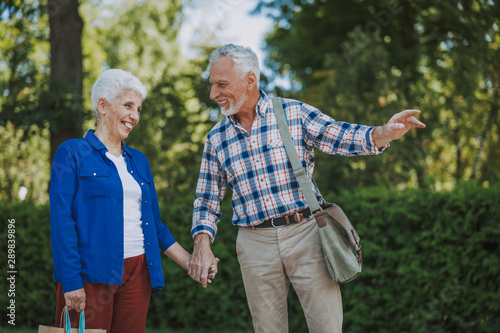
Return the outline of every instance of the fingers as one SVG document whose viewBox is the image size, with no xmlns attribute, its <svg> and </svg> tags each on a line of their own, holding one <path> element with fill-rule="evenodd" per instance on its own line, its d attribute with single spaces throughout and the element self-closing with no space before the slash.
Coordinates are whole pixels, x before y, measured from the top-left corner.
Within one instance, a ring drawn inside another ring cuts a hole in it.
<svg viewBox="0 0 500 333">
<path fill-rule="evenodd" d="M 216 275 L 218 271 L 217 264 L 214 264 L 210 266 L 209 273 L 208 277 L 211 279 L 213 279 Z M 219 259 L 217 258 L 215 258 L 217 263 L 218 263 Z"/>
<path fill-rule="evenodd" d="M 414 116 L 419 114 L 422 112 L 419 110 L 405 110 L 403 111 L 398 113 L 393 116 L 389 122 L 389 123 L 396 124 L 403 124 L 404 126 L 399 125 L 397 126 L 392 126 L 393 129 L 399 130 L 405 128 L 403 127 L 407 127 L 412 128 L 410 127 L 424 128 L 427 126 L 414 117 Z"/>
<path fill-rule="evenodd" d="M 200 280 L 199 282 L 204 286 L 202 287 L 206 288 L 208 284 L 208 276 L 209 268 L 208 266 L 205 270 L 204 268 L 201 274 Z"/>
<path fill-rule="evenodd" d="M 210 248 L 209 236 L 205 234 L 198 234 L 195 238 L 194 242 L 194 246 L 193 253 L 190 259 L 188 272 L 189 276 L 196 281 L 201 283 L 205 288 L 207 285 L 215 275 L 217 271 L 217 265 L 218 259 L 215 258 Z M 208 276 L 213 272 L 213 276 Z"/>
<path fill-rule="evenodd" d="M 201 283 L 204 287 L 206 287 L 208 282 L 209 276 L 209 272 L 212 266 L 209 266 L 209 264 L 198 264 L 195 262 L 191 262 L 189 265 L 188 274 L 192 279 L 196 281 Z"/>
<path fill-rule="evenodd" d="M 415 117 L 411 116 L 412 117 L 407 117 L 406 120 L 412 127 L 425 128 L 426 126 L 425 124 L 421 122 L 417 119 Z"/>
<path fill-rule="evenodd" d="M 396 131 L 403 130 L 406 126 L 402 123 L 391 123 L 393 124 L 388 124 L 387 127 L 389 131 Z"/>
<path fill-rule="evenodd" d="M 208 267 L 204 266 L 196 268 L 194 264 L 190 264 L 188 272 L 189 276 L 194 280 L 200 283 L 205 287 L 207 287 L 209 283 L 212 283 L 212 281 L 215 277 L 218 271 L 217 264 L 220 260 L 218 258 L 214 258 L 213 264 Z"/>
<path fill-rule="evenodd" d="M 405 110 L 400 112 L 397 114 L 395 115 L 399 118 L 405 118 L 407 117 L 416 115 L 421 113 L 421 111 L 420 110 L 412 109 L 408 109 L 410 110 Z"/>
<path fill-rule="evenodd" d="M 84 290 L 83 288 L 81 289 L 75 290 L 70 292 L 64 293 L 65 302 L 68 309 L 69 310 L 74 310 L 78 312 L 82 312 L 85 308 L 86 302 L 86 295 Z"/>
<path fill-rule="evenodd" d="M 196 272 L 195 267 L 194 269 L 194 264 L 190 261 L 188 265 L 188 267 L 187 272 L 190 277 L 194 280 L 196 280 L 195 276 Z"/>
</svg>

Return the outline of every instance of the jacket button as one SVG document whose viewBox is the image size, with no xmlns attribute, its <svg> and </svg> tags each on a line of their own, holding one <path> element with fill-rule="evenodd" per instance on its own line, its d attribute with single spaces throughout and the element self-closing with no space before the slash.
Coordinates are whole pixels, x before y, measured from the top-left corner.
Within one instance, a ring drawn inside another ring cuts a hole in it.
<svg viewBox="0 0 500 333">
<path fill-rule="evenodd" d="M 153 266 L 153 263 L 150 263 L 150 266 Z"/>
<path fill-rule="evenodd" d="M 131 174 L 132 173 L 135 171 L 131 170 Z"/>
<path fill-rule="evenodd" d="M 148 225 L 148 222 L 144 223 L 147 225 Z"/>
<path fill-rule="evenodd" d="M 144 183 L 141 183 L 141 185 L 144 185 Z"/>
<path fill-rule="evenodd" d="M 95 176 L 96 176 L 96 173 L 92 174 Z"/>
</svg>

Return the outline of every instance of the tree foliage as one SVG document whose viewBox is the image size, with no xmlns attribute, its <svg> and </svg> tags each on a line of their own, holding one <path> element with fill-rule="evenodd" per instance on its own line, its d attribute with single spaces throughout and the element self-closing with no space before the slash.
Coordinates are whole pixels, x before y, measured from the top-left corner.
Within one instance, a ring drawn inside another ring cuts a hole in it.
<svg viewBox="0 0 500 333">
<path fill-rule="evenodd" d="M 46 7 L 38 1 L 19 1 L 9 0 L 0 3 L 0 30 L 2 34 L 0 38 L 0 140 L 2 149 L 0 160 L 0 200 L 7 200 L 11 201 L 15 199 L 21 186 L 28 188 L 29 197 L 36 197 L 42 200 L 46 200 L 50 165 L 49 159 L 50 147 L 48 143 L 49 137 L 47 130 L 49 122 L 48 117 L 39 111 L 43 100 L 41 97 L 48 88 L 50 66 L 49 58 L 50 50 L 49 41 L 48 18 Z"/>
<path fill-rule="evenodd" d="M 177 33 L 182 22 L 182 1 L 151 1 L 141 2 L 130 0 L 117 3 L 106 1 L 81 1 L 79 10 L 84 20 L 82 40 L 83 96 L 74 93 L 70 84 L 60 85 L 54 77 L 62 78 L 55 69 L 51 76 L 48 15 L 61 14 L 56 2 L 24 2 L 8 1 L 0 7 L 1 18 L 0 23 L 7 33 L 0 40 L 2 51 L 0 59 L 0 71 L 4 74 L 0 79 L 1 126 L 25 133 L 35 125 L 41 130 L 49 128 L 51 136 L 65 131 L 76 132 L 79 138 L 90 128 L 95 128 L 90 99 L 92 85 L 100 74 L 108 68 L 121 68 L 131 72 L 145 83 L 149 91 L 140 125 L 135 129 L 126 143 L 144 152 L 150 160 L 161 197 L 166 201 L 169 196 L 192 194 L 198 171 L 204 137 L 214 122 L 209 119 L 208 88 L 201 75 L 206 66 L 206 59 L 202 56 L 200 60 L 189 61 L 181 54 L 177 39 Z M 10 200 L 14 197 L 10 184 L 24 173 L 20 172 L 2 183 L 1 189 Z M 46 180 L 50 170 L 50 163 L 45 163 L 34 176 Z M 5 151 L 3 161 L 11 161 L 21 158 L 14 152 Z M 43 201 L 47 198 L 38 191 L 30 191 L 30 197 Z M 33 184 L 32 178 L 26 177 L 20 182 L 31 189 Z M 47 136 L 38 136 L 39 141 L 47 140 Z M 58 145 L 53 139 L 53 153 Z M 73 69 L 78 73 L 78 66 Z"/>
<path fill-rule="evenodd" d="M 379 158 L 334 159 L 318 156 L 318 178 L 332 181 L 332 189 L 357 187 L 382 182 L 392 187 L 449 187 L 458 182 L 469 179 L 485 182 L 497 182 L 500 178 L 499 169 L 500 155 L 496 147 L 499 142 L 499 106 L 500 86 L 498 49 L 500 45 L 500 3 L 480 0 L 436 2 L 432 1 L 364 0 L 354 1 L 326 0 L 291 0 L 278 2 L 262 0 L 256 11 L 265 12 L 276 20 L 275 28 L 266 36 L 268 56 L 267 63 L 277 72 L 290 77 L 294 84 L 288 94 L 316 106 L 336 119 L 357 123 L 379 125 L 388 120 L 391 115 L 404 109 L 422 109 L 419 118 L 428 125 L 425 130 L 416 130 L 392 145 L 388 152 Z"/>
<path fill-rule="evenodd" d="M 8 0 L 0 3 L 0 28 L 2 35 L 0 42 L 1 55 L 0 60 L 0 99 L 1 111 L 0 126 L 10 122 L 17 124 L 29 126 L 40 123 L 44 118 L 37 114 L 36 110 L 40 102 L 39 96 L 48 82 L 50 46 L 48 40 L 48 18 L 45 7 L 39 1 L 22 1 Z"/>
<path fill-rule="evenodd" d="M 129 1 L 108 4 L 104 11 L 88 13 L 94 23 L 92 36 L 93 42 L 106 56 L 101 68 L 120 68 L 132 72 L 148 86 L 149 91 L 141 115 L 140 125 L 134 129 L 126 143 L 144 152 L 149 158 L 156 180 L 156 185 L 161 198 L 167 201 L 180 194 L 191 196 L 196 182 L 204 139 L 209 128 L 213 124 L 209 119 L 207 108 L 208 91 L 202 88 L 202 74 L 206 62 L 188 61 L 181 53 L 176 37 L 182 21 L 182 1 L 162 1 L 156 0 L 143 2 Z"/>
</svg>

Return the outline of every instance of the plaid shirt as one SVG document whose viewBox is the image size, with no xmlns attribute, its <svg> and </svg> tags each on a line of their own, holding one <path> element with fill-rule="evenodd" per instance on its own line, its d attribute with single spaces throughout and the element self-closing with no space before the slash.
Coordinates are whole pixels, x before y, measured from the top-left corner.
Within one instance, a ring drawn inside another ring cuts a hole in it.
<svg viewBox="0 0 500 333">
<path fill-rule="evenodd" d="M 232 116 L 225 117 L 213 127 L 207 137 L 204 149 L 194 204 L 192 236 L 202 233 L 208 233 L 213 241 L 217 230 L 217 224 L 221 217 L 220 204 L 228 187 L 233 190 L 232 201 L 233 212 L 232 223 L 239 226 L 251 226 L 259 224 L 268 219 L 294 213 L 307 207 L 305 200 L 294 174 L 278 130 L 271 99 L 263 91 L 256 107 L 256 116 L 250 133 L 243 129 Z M 319 201 L 323 202 L 322 196 L 311 180 L 314 168 L 314 147 L 325 153 L 348 156 L 380 154 L 383 150 L 376 147 L 372 135 L 374 127 L 352 124 L 336 121 L 311 106 L 296 100 L 282 99 L 283 106 L 296 149 Z"/>
</svg>

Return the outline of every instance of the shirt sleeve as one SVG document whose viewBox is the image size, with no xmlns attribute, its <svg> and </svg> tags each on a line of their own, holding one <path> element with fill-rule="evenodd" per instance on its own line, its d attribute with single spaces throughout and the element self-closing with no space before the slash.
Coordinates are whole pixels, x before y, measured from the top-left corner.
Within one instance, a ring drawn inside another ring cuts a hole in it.
<svg viewBox="0 0 500 333">
<path fill-rule="evenodd" d="M 76 160 L 74 152 L 68 144 L 63 143 L 57 151 L 52 165 L 50 187 L 50 212 L 51 238 L 54 266 L 57 276 L 59 276 L 62 284 L 64 293 L 83 288 L 83 283 L 81 277 L 81 260 L 78 248 L 77 236 L 75 226 L 76 222 L 73 217 L 72 208 L 78 185 L 78 176 L 76 170 Z"/>
<path fill-rule="evenodd" d="M 199 176 L 195 196 L 193 215 L 193 225 L 191 231 L 193 238 L 200 233 L 204 233 L 209 234 L 212 243 L 213 242 L 217 231 L 217 224 L 221 218 L 220 207 L 221 202 L 225 194 L 227 187 L 227 178 L 223 169 L 220 164 L 215 151 L 209 139 L 207 139 L 204 148 Z"/>
<path fill-rule="evenodd" d="M 366 155 L 377 155 L 383 152 L 389 145 L 388 144 L 381 148 L 376 147 L 373 137 L 373 131 L 375 127 L 363 125 L 352 124 L 335 120 L 311 106 L 304 104 L 301 109 L 301 114 L 304 125 L 304 134 L 306 143 L 310 146 L 317 147 L 320 151 L 331 154 L 347 156 Z"/>
</svg>

